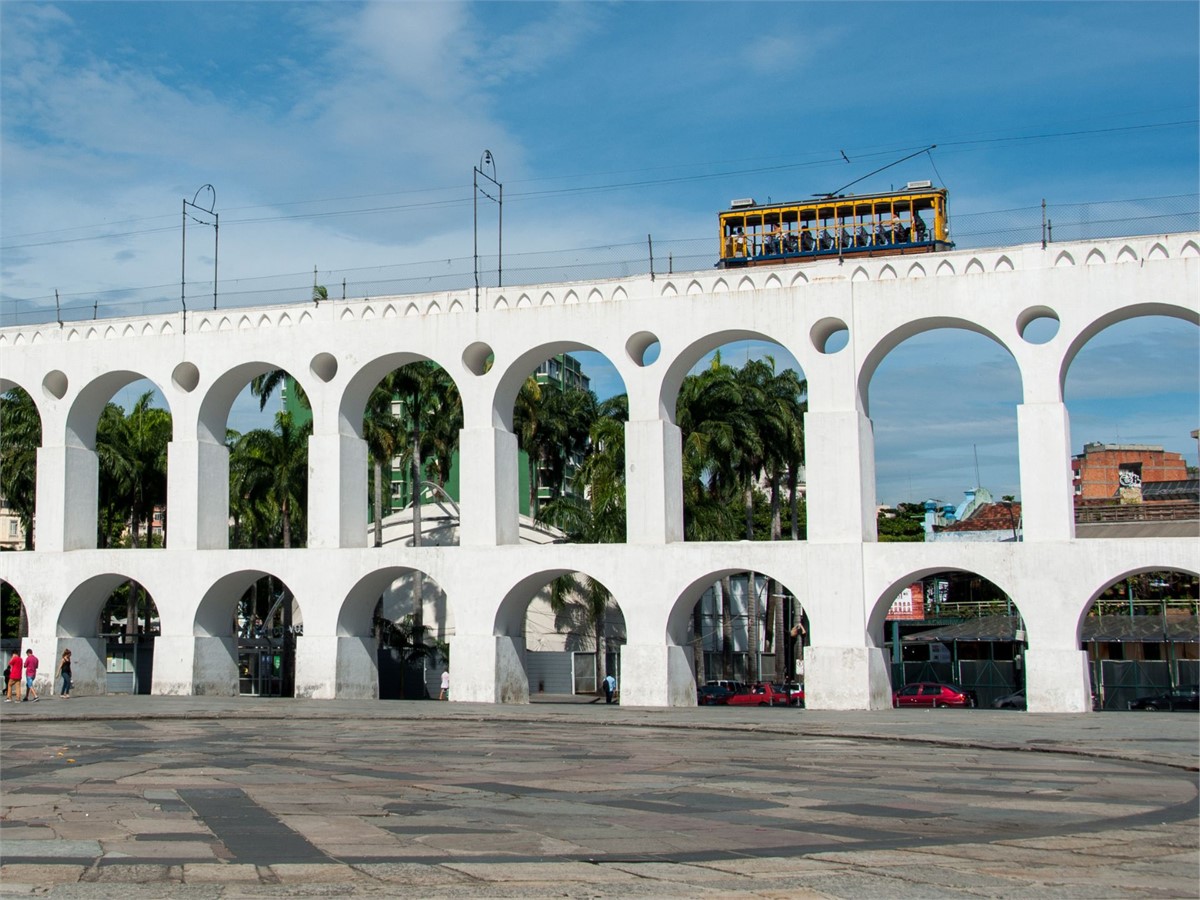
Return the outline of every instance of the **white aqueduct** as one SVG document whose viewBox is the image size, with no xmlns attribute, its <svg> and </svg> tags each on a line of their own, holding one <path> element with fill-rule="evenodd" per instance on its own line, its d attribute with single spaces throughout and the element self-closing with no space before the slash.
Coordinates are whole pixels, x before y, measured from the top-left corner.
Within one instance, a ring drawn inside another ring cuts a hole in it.
<svg viewBox="0 0 1200 900">
<path fill-rule="evenodd" d="M 98 612 L 114 586 L 133 578 L 151 592 L 160 616 L 151 687 L 154 694 L 234 694 L 237 690 L 234 606 L 249 583 L 270 572 L 291 587 L 304 619 L 295 659 L 296 696 L 369 699 L 378 695 L 372 613 L 381 591 L 397 577 L 419 569 L 444 589 L 452 618 L 455 701 L 524 702 L 528 697 L 521 624 L 532 593 L 559 573 L 590 573 L 610 589 L 625 618 L 628 641 L 621 649 L 623 703 L 650 706 L 694 705 L 694 672 L 686 640 L 693 607 L 703 589 L 726 573 L 756 570 L 781 581 L 804 604 L 813 645 L 806 650 L 806 697 L 813 708 L 871 709 L 891 706 L 889 668 L 882 646 L 884 617 L 899 589 L 931 572 L 975 571 L 1007 592 L 1025 618 L 1027 704 L 1031 711 L 1087 711 L 1091 701 L 1080 624 L 1094 598 L 1117 580 L 1152 569 L 1200 573 L 1200 543 L 1192 539 L 1075 540 L 1070 434 L 1062 387 L 1070 363 L 1089 338 L 1118 321 L 1145 315 L 1167 315 L 1200 324 L 1200 234 L 1176 235 L 874 259 L 485 290 L 478 306 L 468 291 L 260 308 L 0 328 L 0 390 L 18 385 L 32 394 L 42 417 L 43 443 L 38 456 L 36 550 L 0 555 L 0 576 L 18 590 L 29 616 L 28 643 L 47 661 L 71 646 L 78 693 L 104 691 L 105 644 L 97 635 Z M 875 540 L 874 449 L 867 388 L 880 361 L 901 341 L 946 326 L 984 334 L 1012 354 L 1024 393 L 1017 414 L 1024 542 L 989 544 L 880 544 Z M 682 378 L 706 351 L 747 337 L 776 341 L 798 360 L 808 381 L 807 445 L 808 537 L 804 542 L 684 543 L 680 433 L 672 418 Z M 518 544 L 517 451 L 511 416 L 518 388 L 534 367 L 553 353 L 598 350 L 614 363 L 627 388 L 627 542 L 618 546 Z M 385 373 L 420 358 L 435 361 L 454 377 L 462 394 L 460 546 L 449 547 L 367 546 L 367 457 L 361 431 L 366 396 Z M 226 423 L 234 398 L 252 377 L 275 367 L 294 374 L 313 404 L 308 547 L 289 550 L 229 550 Z M 168 548 L 98 551 L 96 425 L 104 404 L 123 386 L 144 377 L 159 387 L 174 417 L 169 451 Z M 1031 320 L 1058 319 L 1058 333 L 1043 344 L 1022 337 Z M 830 335 L 848 331 L 848 343 L 831 353 Z"/>
</svg>

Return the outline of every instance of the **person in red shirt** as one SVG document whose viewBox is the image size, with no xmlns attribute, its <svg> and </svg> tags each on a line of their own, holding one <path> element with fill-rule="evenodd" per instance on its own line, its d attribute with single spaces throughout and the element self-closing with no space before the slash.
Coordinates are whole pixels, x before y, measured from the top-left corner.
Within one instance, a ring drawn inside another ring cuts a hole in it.
<svg viewBox="0 0 1200 900">
<path fill-rule="evenodd" d="M 23 700 L 31 700 L 37 703 L 39 699 L 33 685 L 36 675 L 39 661 L 31 649 L 27 649 L 24 665 L 26 688 L 26 694 Z"/>
<path fill-rule="evenodd" d="M 22 661 L 18 651 L 14 651 L 8 663 L 8 676 L 9 680 L 8 691 L 4 702 L 12 702 L 13 696 L 20 696 L 20 688 L 22 681 Z"/>
</svg>

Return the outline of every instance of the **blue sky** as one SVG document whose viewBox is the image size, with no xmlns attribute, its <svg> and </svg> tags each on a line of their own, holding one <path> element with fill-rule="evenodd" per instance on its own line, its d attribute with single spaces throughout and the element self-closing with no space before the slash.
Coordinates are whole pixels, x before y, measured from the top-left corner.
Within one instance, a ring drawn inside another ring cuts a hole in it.
<svg viewBox="0 0 1200 900">
<path fill-rule="evenodd" d="M 866 191 L 925 177 L 948 186 L 959 223 L 1010 223 L 1039 206 L 1123 202 L 1091 217 L 1167 208 L 1196 212 L 1200 23 L 1196 3 L 226 3 L 5 3 L 0 6 L 0 321 L 52 316 L 55 289 L 77 318 L 102 309 L 173 311 L 179 302 L 179 205 L 205 184 L 214 184 L 221 221 L 220 294 L 232 305 L 305 298 L 314 268 L 336 296 L 343 278 L 365 291 L 398 292 L 471 271 L 471 169 L 489 148 L 505 190 L 505 274 L 513 281 L 541 266 L 638 259 L 648 233 L 661 247 L 709 266 L 715 213 L 734 197 L 789 199 L 830 190 L 931 143 L 939 147 L 856 187 Z M 871 389 L 881 501 L 957 498 L 978 479 L 995 494 L 1018 493 L 1015 412 L 1019 392 L 1012 362 L 975 335 L 937 333 L 908 343 L 886 360 Z M 1152 319 L 1111 329 L 1085 349 L 1067 379 L 1073 449 L 1095 440 L 1162 444 L 1195 462 L 1200 348 L 1194 326 Z M 211 230 L 195 224 L 188 231 L 189 302 L 211 298 Z M 610 372 L 587 358 L 600 393 L 614 389 Z M 492 245 L 484 209 L 480 245 Z M 233 428 L 252 424 L 239 407 Z"/>
</svg>

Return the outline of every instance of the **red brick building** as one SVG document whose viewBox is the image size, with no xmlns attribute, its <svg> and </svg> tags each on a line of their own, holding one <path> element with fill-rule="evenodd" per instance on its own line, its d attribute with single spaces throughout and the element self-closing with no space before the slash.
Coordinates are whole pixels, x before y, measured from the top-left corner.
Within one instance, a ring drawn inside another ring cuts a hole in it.
<svg viewBox="0 0 1200 900">
<path fill-rule="evenodd" d="M 1161 446 L 1125 444 L 1107 444 L 1097 442 L 1084 445 L 1083 453 L 1072 458 L 1072 465 L 1076 503 L 1101 502 L 1140 502 L 1142 483 L 1185 481 L 1188 477 L 1185 461 L 1180 454 L 1164 450 Z"/>
</svg>

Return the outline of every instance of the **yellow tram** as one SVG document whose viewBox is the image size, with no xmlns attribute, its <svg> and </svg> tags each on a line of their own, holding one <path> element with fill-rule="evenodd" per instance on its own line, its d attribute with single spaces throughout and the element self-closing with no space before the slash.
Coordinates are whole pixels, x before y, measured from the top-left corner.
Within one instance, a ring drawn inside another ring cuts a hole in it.
<svg viewBox="0 0 1200 900">
<path fill-rule="evenodd" d="M 910 182 L 903 190 L 895 192 L 827 197 L 805 202 L 759 205 L 752 199 L 734 200 L 728 210 L 719 213 L 720 241 L 720 267 L 726 268 L 790 262 L 816 258 L 869 256 L 931 252 L 950 249 L 946 188 L 934 188 L 930 181 Z"/>
</svg>

